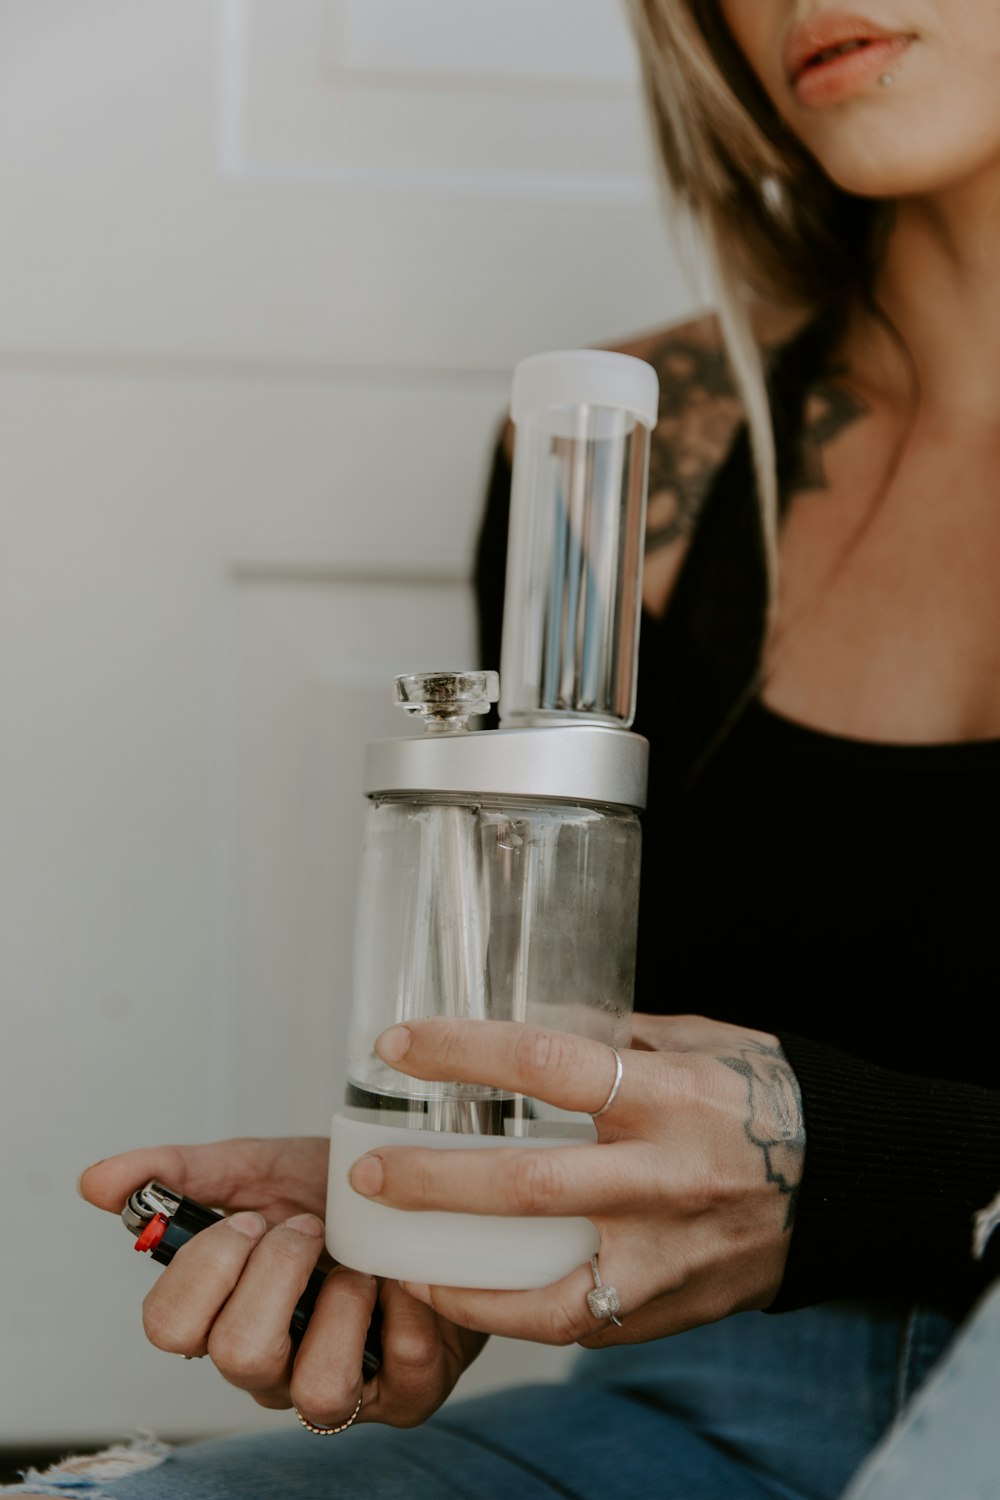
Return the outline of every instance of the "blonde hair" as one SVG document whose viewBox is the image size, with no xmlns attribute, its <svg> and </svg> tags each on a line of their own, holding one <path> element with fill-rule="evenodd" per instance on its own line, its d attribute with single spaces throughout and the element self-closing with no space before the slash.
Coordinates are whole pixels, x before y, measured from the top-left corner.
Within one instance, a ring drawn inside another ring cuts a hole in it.
<svg viewBox="0 0 1000 1500">
<path fill-rule="evenodd" d="M 637 42 L 654 137 L 672 198 L 685 205 L 708 247 L 718 295 L 720 320 L 734 377 L 744 404 L 752 445 L 771 595 L 777 584 L 779 503 L 776 452 L 766 364 L 752 327 L 756 303 L 808 316 L 857 299 L 870 300 L 886 206 L 849 195 L 834 185 L 781 120 L 730 35 L 714 0 L 626 0 Z"/>
</svg>

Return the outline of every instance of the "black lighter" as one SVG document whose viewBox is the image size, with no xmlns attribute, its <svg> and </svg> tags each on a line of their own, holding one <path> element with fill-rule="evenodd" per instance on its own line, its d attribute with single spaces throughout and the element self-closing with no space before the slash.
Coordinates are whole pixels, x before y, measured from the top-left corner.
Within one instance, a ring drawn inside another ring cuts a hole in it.
<svg viewBox="0 0 1000 1500">
<path fill-rule="evenodd" d="M 223 1215 L 175 1192 L 156 1181 L 151 1181 L 130 1195 L 122 1211 L 122 1222 L 136 1238 L 135 1250 L 150 1254 L 158 1263 L 169 1264 L 177 1250 L 194 1235 L 222 1219 Z M 293 1342 L 297 1344 L 306 1328 L 325 1278 L 325 1273 L 314 1271 L 292 1314 L 290 1332 Z M 363 1355 L 363 1374 L 366 1379 L 378 1373 L 381 1366 L 380 1309 L 376 1304 Z"/>
</svg>

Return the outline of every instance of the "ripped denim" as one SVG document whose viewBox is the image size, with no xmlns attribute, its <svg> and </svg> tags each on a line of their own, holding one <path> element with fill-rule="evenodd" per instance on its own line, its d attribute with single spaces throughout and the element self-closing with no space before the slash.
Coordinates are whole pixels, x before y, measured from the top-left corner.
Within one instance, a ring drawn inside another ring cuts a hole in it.
<svg viewBox="0 0 1000 1500">
<path fill-rule="evenodd" d="M 21 1483 L 7 1487 L 0 1487 L 0 1493 L 27 1494 L 56 1494 L 69 1500 L 98 1500 L 104 1483 L 133 1476 L 160 1465 L 170 1452 L 170 1448 L 146 1432 L 96 1454 L 66 1458 L 43 1474 L 33 1469 L 25 1470 Z"/>
</svg>

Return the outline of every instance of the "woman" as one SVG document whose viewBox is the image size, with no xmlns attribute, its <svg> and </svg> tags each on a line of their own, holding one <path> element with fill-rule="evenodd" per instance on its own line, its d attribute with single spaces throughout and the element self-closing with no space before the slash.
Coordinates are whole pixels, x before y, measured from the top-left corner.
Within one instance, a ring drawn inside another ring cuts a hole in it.
<svg viewBox="0 0 1000 1500">
<path fill-rule="evenodd" d="M 590 1310 L 591 1267 L 537 1293 L 491 1293 L 386 1284 L 337 1268 L 294 1363 L 287 1342 L 288 1314 L 321 1250 L 325 1141 L 249 1142 L 128 1152 L 83 1174 L 84 1196 L 116 1213 L 128 1191 L 153 1175 L 235 1213 L 191 1243 L 156 1282 L 145 1303 L 146 1331 L 159 1348 L 203 1356 L 265 1406 L 295 1406 L 308 1425 L 358 1430 L 325 1444 L 295 1432 L 193 1447 L 98 1488 L 106 1496 L 496 1495 L 515 1484 L 525 1496 L 836 1496 L 940 1354 L 996 1267 L 997 1239 L 973 1259 L 973 1217 L 1000 1191 L 1000 1077 L 994 1055 L 992 932 L 997 901 L 1000 639 L 1000 376 L 1000 11 L 992 0 L 864 0 L 852 15 L 817 0 L 634 0 L 633 9 L 665 168 L 716 247 L 728 356 L 711 321 L 632 347 L 660 368 L 665 400 L 654 459 L 637 727 L 652 740 L 636 1036 L 612 1104 L 613 1058 L 597 1043 L 545 1033 L 457 1023 L 419 1023 L 384 1034 L 381 1055 L 417 1078 L 477 1078 L 598 1115 L 599 1148 L 474 1164 L 439 1153 L 378 1151 L 353 1167 L 355 1190 L 401 1207 L 590 1215 L 601 1230 L 600 1274 L 620 1295 L 620 1326 Z M 425 1426 L 490 1332 L 593 1348 L 569 1383 L 452 1404 Z M 488 564 L 504 534 L 509 472 L 498 453 L 479 569 L 485 656 L 496 661 L 500 580 Z M 376 1297 L 384 1313 L 384 1371 L 361 1391 L 360 1349 Z"/>
</svg>

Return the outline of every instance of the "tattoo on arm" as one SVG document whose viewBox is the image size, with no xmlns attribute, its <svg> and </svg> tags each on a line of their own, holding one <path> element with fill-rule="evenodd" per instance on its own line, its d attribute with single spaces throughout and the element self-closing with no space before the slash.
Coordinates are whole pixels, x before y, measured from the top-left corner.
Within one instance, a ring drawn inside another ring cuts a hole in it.
<svg viewBox="0 0 1000 1500">
<path fill-rule="evenodd" d="M 719 1061 L 743 1078 L 746 1086 L 746 1114 L 744 1128 L 747 1139 L 761 1152 L 767 1181 L 775 1185 L 780 1195 L 788 1198 L 784 1229 L 792 1229 L 802 1176 L 806 1143 L 800 1090 L 794 1073 L 781 1048 L 749 1043 L 735 1055 L 720 1056 Z"/>
<path fill-rule="evenodd" d="M 649 487 L 650 500 L 646 541 L 647 552 L 691 536 L 716 471 L 725 458 L 741 419 L 742 409 L 734 387 L 726 355 L 722 349 L 671 337 L 648 356 L 660 379 L 661 399 L 658 423 L 651 441 Z"/>
</svg>

